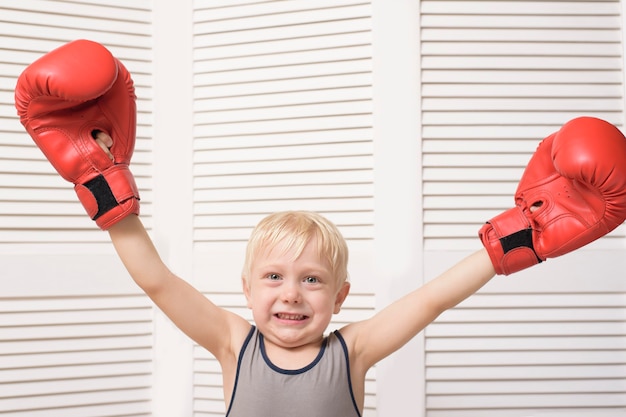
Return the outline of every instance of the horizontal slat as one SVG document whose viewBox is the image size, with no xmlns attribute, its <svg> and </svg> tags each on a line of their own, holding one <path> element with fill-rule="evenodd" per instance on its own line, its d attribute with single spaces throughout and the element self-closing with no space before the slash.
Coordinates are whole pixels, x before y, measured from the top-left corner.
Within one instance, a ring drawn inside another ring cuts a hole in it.
<svg viewBox="0 0 626 417">
<path fill-rule="evenodd" d="M 466 323 L 462 325 L 440 323 L 436 325 L 431 325 L 426 332 L 427 337 L 461 337 L 484 336 L 492 337 L 525 336 L 533 337 L 548 336 L 619 336 L 624 334 L 624 321 L 598 321 L 589 323 L 565 322 L 554 322 L 502 323 L 482 322 Z"/>
<path fill-rule="evenodd" d="M 220 137 L 209 134 L 197 137 L 194 141 L 194 147 L 197 151 L 222 149 L 255 148 L 261 148 L 275 146 L 291 146 L 296 145 L 303 146 L 309 144 L 327 144 L 353 142 L 372 141 L 373 133 L 371 126 L 357 128 L 342 128 L 338 130 L 322 130 L 279 132 L 267 132 L 263 134 L 252 134 L 237 136 Z M 205 133 L 210 133 L 209 129 Z"/>
<path fill-rule="evenodd" d="M 341 129 L 367 128 L 372 126 L 372 116 L 370 112 L 364 114 L 329 116 L 324 117 L 294 118 L 282 120 L 257 121 L 245 123 L 213 124 L 203 125 L 196 125 L 196 130 L 199 135 L 204 136 L 229 136 L 252 135 L 256 134 L 260 135 L 293 132 L 324 130 Z"/>
<path fill-rule="evenodd" d="M 609 112 L 619 108 L 621 97 L 605 97 L 592 100 L 583 97 L 569 98 L 563 98 L 553 97 L 540 100 L 523 98 L 427 98 L 423 100 L 424 106 L 430 111 L 459 111 L 464 110 L 468 112 L 475 111 L 549 111 L 556 108 L 563 112 L 578 112 L 583 114 L 594 112 Z"/>
<path fill-rule="evenodd" d="M 316 77 L 342 75 L 354 73 L 361 73 L 371 71 L 372 64 L 370 58 L 363 58 L 350 61 L 325 62 L 321 62 L 309 64 L 296 64 L 287 66 L 277 67 L 254 68 L 220 72 L 197 72 L 194 78 L 194 85 L 207 85 L 220 84 L 241 83 L 263 81 L 270 81 L 286 79 L 296 79 L 308 77 Z"/>
<path fill-rule="evenodd" d="M 499 114 L 488 111 L 452 111 L 448 112 L 442 111 L 431 111 L 424 114 L 424 134 L 428 134 L 424 141 L 439 139 L 458 139 L 464 137 L 470 139 L 494 139 L 503 140 L 498 144 L 505 149 L 509 144 L 504 140 L 521 139 L 532 139 L 539 140 L 556 131 L 565 123 L 570 120 L 581 116 L 597 117 L 619 126 L 621 125 L 620 114 L 615 108 L 601 111 L 592 110 L 586 111 L 561 111 L 536 113 L 531 111 L 504 111 Z M 446 126 L 446 119 L 451 122 Z"/>
<path fill-rule="evenodd" d="M 23 355 L 5 356 L 0 357 L 0 361 L 2 368 L 7 370 L 14 369 L 26 369 L 41 367 L 47 368 L 49 373 L 47 378 L 54 378 L 56 368 L 67 366 L 78 366 L 105 363 L 115 367 L 118 363 L 121 367 L 128 363 L 143 362 L 151 362 L 151 348 L 143 349 L 114 350 L 104 351 L 63 352 L 53 353 L 44 353 Z"/>
<path fill-rule="evenodd" d="M 612 0 L 599 2 L 595 1 L 524 1 L 523 3 L 518 1 L 459 1 L 438 0 L 434 1 L 424 1 L 421 7 L 421 12 L 425 15 L 439 13 L 450 13 L 451 9 L 459 13 L 481 15 L 491 15 L 508 14 L 512 11 L 517 11 L 520 7 L 520 3 L 523 4 L 523 13 L 531 15 L 578 15 L 591 16 L 596 14 L 601 15 L 619 14 L 619 1 Z"/>
<path fill-rule="evenodd" d="M 584 97 L 589 98 L 607 98 L 622 97 L 621 85 L 617 83 L 611 84 L 568 84 L 564 83 L 560 84 L 500 84 L 496 83 L 490 84 L 485 83 L 477 84 L 464 83 L 459 85 L 443 84 L 426 84 L 422 90 L 422 97 L 470 97 L 535 98 L 543 97 L 550 98 L 558 97 L 579 99 Z"/>
<path fill-rule="evenodd" d="M 195 101 L 195 111 L 200 112 L 217 111 L 212 117 L 227 116 L 227 111 L 253 109 L 260 112 L 254 119 L 260 119 L 267 118 L 271 113 L 267 115 L 263 113 L 262 109 L 279 106 L 284 112 L 301 114 L 304 109 L 291 107 L 305 104 L 371 101 L 371 90 L 369 86 L 361 87 L 316 89 L 307 91 L 285 92 L 277 92 L 270 94 L 246 95 L 219 99 L 215 98 Z M 291 106 L 286 108 L 283 106 Z"/>
<path fill-rule="evenodd" d="M 535 412 L 536 408 L 513 409 L 506 407 L 502 408 L 485 409 L 481 410 L 481 417 L 502 417 L 503 413 L 507 413 L 507 417 L 622 417 L 624 408 L 620 407 L 610 407 L 601 409 L 597 407 L 566 407 L 552 408 L 546 412 Z M 428 417 L 464 417 L 466 414 L 466 410 L 462 409 L 455 410 L 445 409 L 439 410 L 428 410 Z"/>
<path fill-rule="evenodd" d="M 601 14 L 579 15 L 560 14 L 556 15 L 544 14 L 530 14 L 524 9 L 524 19 L 520 19 L 520 14 L 508 13 L 500 15 L 482 14 L 458 14 L 453 12 L 442 14 L 422 14 L 421 24 L 424 29 L 433 27 L 440 28 L 462 28 L 496 29 L 501 28 L 510 29 L 519 28 L 529 30 L 575 29 L 579 30 L 600 29 L 605 29 L 609 28 L 618 29 L 620 25 L 619 9 L 615 8 L 612 14 L 606 15 Z M 545 38 L 550 40 L 550 36 Z"/>
<path fill-rule="evenodd" d="M 215 401 L 219 401 L 223 399 L 223 390 L 218 386 L 204 386 L 196 384 L 194 390 L 194 394 L 197 398 L 201 398 L 205 401 L 210 400 Z"/>
<path fill-rule="evenodd" d="M 558 131 L 563 124 L 572 119 L 583 116 L 598 117 L 616 125 L 621 126 L 620 111 L 612 110 L 599 112 L 591 111 L 582 113 L 578 111 L 548 112 L 538 113 L 520 111 L 516 112 L 510 111 L 497 114 L 488 111 L 460 112 L 453 111 L 449 112 L 439 111 L 426 113 L 423 118 L 429 122 L 423 128 L 424 134 L 428 134 L 423 143 L 440 139 L 449 140 L 457 140 L 464 137 L 470 140 L 480 139 L 491 140 L 499 140 L 499 143 L 492 143 L 492 151 L 507 152 L 510 146 L 516 146 L 512 140 L 535 140 L 537 145 L 540 140 L 554 132 Z M 445 121 L 447 117 L 451 122 L 446 126 Z M 438 146 L 447 146 L 445 142 Z"/>
<path fill-rule="evenodd" d="M 367 44 L 371 43 L 371 32 L 364 30 L 354 32 L 330 34 L 322 34 L 317 36 L 306 38 L 281 38 L 273 40 L 267 40 L 263 42 L 256 42 L 254 50 L 250 50 L 250 45 L 244 43 L 240 44 L 206 47 L 206 46 L 194 48 L 194 57 L 196 62 L 208 60 L 214 60 L 222 58 L 245 57 L 253 57 L 274 54 L 280 54 L 288 52 L 303 51 L 325 50 L 333 48 L 353 46 Z"/>
<path fill-rule="evenodd" d="M 4 369 L 0 370 L 0 381 L 22 382 L 35 381 L 53 381 L 63 379 L 67 379 L 91 377 L 95 375 L 99 377 L 131 375 L 136 374 L 150 374 L 152 371 L 152 363 L 148 359 L 143 361 L 130 361 L 114 364 L 110 362 L 104 362 L 84 364 L 77 366 L 74 364 L 61 365 L 53 367 L 43 367 L 39 368 L 35 367 L 15 368 Z M 150 352 L 146 351 L 145 356 L 150 359 Z"/>
<path fill-rule="evenodd" d="M 530 293 L 502 294 L 498 293 L 486 294 L 478 294 L 465 300 L 456 307 L 459 308 L 568 308 L 572 307 L 577 308 L 608 308 L 612 307 L 623 308 L 626 300 L 626 294 L 618 292 L 597 292 L 585 291 L 581 293 L 560 293 L 537 291 L 530 291 Z M 585 258 L 590 254 L 584 254 Z"/>
<path fill-rule="evenodd" d="M 437 319 L 437 323 L 455 323 L 472 322 L 476 321 L 483 322 L 557 322 L 561 323 L 570 322 L 575 322 L 581 324 L 589 322 L 594 323 L 599 321 L 622 322 L 626 322 L 626 305 L 619 307 L 610 307 L 612 306 L 589 308 L 579 308 L 565 307 L 557 309 L 543 309 L 539 308 L 527 309 L 523 308 L 515 309 L 452 309 L 445 312 Z"/>
<path fill-rule="evenodd" d="M 212 190 L 228 187 L 240 188 L 276 186 L 284 185 L 329 184 L 372 183 L 373 179 L 373 173 L 371 168 L 364 169 L 311 171 L 302 171 L 275 173 L 251 173 L 247 175 L 243 175 L 200 177 L 194 178 L 194 188 L 197 190 L 207 189 Z M 199 201 L 203 201 L 212 197 L 207 197 L 197 191 Z M 209 191 L 210 194 L 215 191 Z"/>
<path fill-rule="evenodd" d="M 193 105 L 200 109 L 206 106 L 205 102 L 212 102 L 214 99 L 222 97 L 253 97 L 257 95 L 268 95 L 277 93 L 326 91 L 327 90 L 371 86 L 372 82 L 372 76 L 369 71 L 343 74 L 332 74 L 324 76 L 308 77 L 301 77 L 289 79 L 265 80 L 256 80 L 252 83 L 232 84 L 216 84 L 211 82 L 210 77 L 206 77 L 207 84 L 199 84 L 195 86 L 194 91 L 195 100 Z"/>
<path fill-rule="evenodd" d="M 134 295 L 128 296 L 121 296 L 103 297 L 90 296 L 50 298 L 44 297 L 31 298 L 27 299 L 17 298 L 0 298 L 0 313 L 37 312 L 48 312 L 74 310 L 75 311 L 83 311 L 107 309 L 113 310 L 118 309 L 133 309 L 138 310 L 153 307 L 148 298 L 142 295 L 138 296 Z"/>
<path fill-rule="evenodd" d="M 430 28 L 426 27 L 421 30 L 421 38 L 423 42 L 430 41 L 439 41 L 488 42 L 497 39 L 502 42 L 542 42 L 546 40 L 553 42 L 614 42 L 619 36 L 619 30 L 617 27 L 609 28 L 598 28 L 591 30 L 581 30 L 569 28 L 560 28 L 557 30 L 543 27 L 544 30 L 537 29 L 509 28 L 472 28 L 468 29 L 460 28 Z M 549 19 L 554 26 L 555 19 Z M 482 16 L 476 18 L 477 22 L 481 20 Z"/>
<path fill-rule="evenodd" d="M 253 5 L 241 8 L 225 8 L 204 12 L 198 12 L 194 20 L 197 25 L 206 24 L 197 29 L 201 29 L 205 27 L 210 28 L 211 32 L 223 32 L 237 30 L 246 30 L 253 28 L 300 25 L 315 22 L 331 21 L 349 19 L 370 15 L 370 8 L 358 2 L 344 5 L 336 4 L 332 6 L 325 0 L 317 4 L 315 8 L 303 6 L 303 2 L 299 0 L 288 6 L 280 4 L 274 5 L 270 3 Z"/>
<path fill-rule="evenodd" d="M 81 406 L 70 406 L 52 409 L 48 408 L 40 409 L 33 408 L 19 411 L 15 410 L 10 411 L 12 417 L 99 417 L 103 415 L 112 416 L 117 416 L 121 415 L 126 416 L 130 415 L 135 416 L 145 416 L 147 417 L 151 415 L 151 402 L 147 399 L 139 399 L 136 401 L 128 401 L 110 404 L 101 404 Z"/>
<path fill-rule="evenodd" d="M 149 349 L 153 346 L 153 335 L 149 333 L 123 336 L 88 338 L 75 338 L 71 340 L 71 351 L 92 351 L 99 350 L 104 352 L 115 349 L 138 349 L 142 348 Z M 3 341 L 0 347 L 0 354 L 5 355 L 32 354 L 40 352 L 62 352 L 68 350 L 68 339 L 39 339 L 37 340 L 29 340 Z"/>
<path fill-rule="evenodd" d="M 448 383 L 430 382 L 426 383 L 426 390 L 429 395 L 448 395 L 461 394 L 468 395 L 486 393 L 497 395 L 510 394 L 517 394 L 540 393 L 546 394 L 563 393 L 571 393 L 573 394 L 581 392 L 592 393 L 626 393 L 626 380 L 612 379 L 589 379 L 587 380 L 560 380 L 557 385 L 552 381 L 490 381 L 480 382 L 472 381 L 471 383 L 465 382 Z"/>
<path fill-rule="evenodd" d="M 439 167 L 443 166 L 452 167 L 526 167 L 526 166 L 532 155 L 527 153 L 514 153 L 510 154 L 506 153 L 488 154 L 475 153 L 471 154 L 466 153 L 462 154 L 452 153 L 448 152 L 443 154 L 425 154 L 423 157 L 423 167 Z"/>
<path fill-rule="evenodd" d="M 514 205 L 514 192 L 517 185 L 514 181 L 507 183 L 502 183 L 512 191 L 494 195 L 493 190 L 483 190 L 483 193 L 454 196 L 436 196 L 438 197 L 426 196 L 424 199 L 424 213 L 425 221 L 436 223 L 449 224 L 453 225 L 467 219 L 460 214 L 466 214 L 472 216 L 480 213 L 488 218 L 494 217 L 499 214 L 503 208 L 512 208 Z M 459 215 L 458 219 L 456 222 L 448 216 L 455 209 Z"/>
<path fill-rule="evenodd" d="M 505 144 L 499 143 L 495 144 L 492 139 L 484 138 L 473 139 L 469 137 L 465 139 L 441 139 L 437 140 L 433 139 L 423 141 L 422 146 L 422 151 L 426 156 L 433 153 L 440 154 L 459 154 L 457 153 L 470 154 L 483 153 L 492 155 L 504 152 L 509 153 L 525 153 L 530 156 L 534 152 L 541 141 L 539 137 L 535 139 L 525 139 L 507 140 Z M 545 135 L 553 129 L 543 127 L 534 129 L 541 130 L 540 135 Z M 534 132 L 531 130 L 526 133 L 531 136 Z M 475 130 L 481 130 L 481 127 L 476 127 Z"/>
<path fill-rule="evenodd" d="M 578 43 L 554 42 L 547 41 L 543 42 L 527 42 L 522 41 L 505 43 L 499 42 L 423 42 L 421 51 L 424 56 L 476 56 L 485 58 L 489 57 L 513 55 L 534 58 L 544 56 L 581 56 L 597 57 L 610 56 L 617 57 L 621 55 L 621 49 L 619 43 L 602 43 L 598 42 Z"/>
<path fill-rule="evenodd" d="M 280 53 L 237 57 L 226 57 L 212 60 L 196 61 L 194 67 L 194 71 L 198 73 L 216 73 L 228 71 L 235 71 L 251 69 L 268 68 L 277 68 L 302 64 L 313 65 L 318 63 L 337 62 L 342 62 L 347 63 L 353 60 L 370 59 L 370 54 L 371 46 L 367 44 L 367 39 L 364 40 L 365 45 L 338 47 L 323 49 L 318 48 L 308 51 L 296 51 L 290 52 L 284 51 Z"/>
<path fill-rule="evenodd" d="M 520 56 L 477 57 L 467 56 L 460 61 L 458 57 L 452 56 L 447 57 L 441 56 L 434 57 L 430 56 L 422 57 L 422 68 L 427 69 L 439 69 L 450 68 L 467 70 L 488 68 L 491 70 L 552 70 L 575 71 L 579 70 L 608 71 L 619 71 L 621 67 L 621 63 L 619 57 L 589 57 L 581 54 L 573 57 L 541 57 L 541 59 L 533 59 L 528 57 Z"/>
<path fill-rule="evenodd" d="M 608 336 L 559 336 L 521 337 L 494 338 L 488 337 L 464 338 L 461 344 L 458 339 L 442 337 L 429 337 L 425 343 L 426 352 L 436 352 L 461 351 L 465 352 L 478 351 L 534 351 L 539 350 L 544 351 L 587 350 L 626 350 L 626 335 Z"/>
<path fill-rule="evenodd" d="M 513 196 L 517 187 L 517 182 L 513 181 L 506 182 L 502 181 L 498 181 L 498 178 L 492 178 L 490 181 L 472 182 L 451 181 L 443 183 L 439 182 L 425 182 L 423 185 L 423 192 L 424 198 L 423 203 L 425 208 L 429 208 L 443 203 L 445 208 L 448 206 L 447 200 L 457 198 L 460 196 L 477 195 L 486 196 Z"/>
<path fill-rule="evenodd" d="M 219 229 L 226 229 L 225 225 L 231 225 L 235 227 L 240 223 L 251 219 L 245 216 L 239 219 L 233 218 L 239 214 L 258 213 L 272 213 L 277 205 L 275 200 L 260 200 L 245 202 L 228 202 L 206 203 L 197 208 L 203 208 L 203 212 L 196 212 L 195 227 L 209 227 L 213 225 Z M 373 198 L 352 198 L 343 200 L 337 199 L 330 199 L 326 201 L 314 198 L 298 200 L 292 199 L 284 199 L 280 201 L 281 210 L 295 210 L 305 208 L 309 210 L 321 212 L 334 211 L 338 213 L 344 213 L 342 217 L 346 220 L 346 224 L 370 224 L 373 210 Z M 231 224 L 232 220 L 236 220 L 235 224 Z M 253 226 L 248 223 L 248 227 Z"/>
<path fill-rule="evenodd" d="M 425 181 L 445 181 L 448 179 L 458 179 L 462 178 L 467 181 L 492 180 L 496 174 L 497 178 L 502 181 L 519 181 L 524 170 L 523 166 L 518 167 L 498 167 L 497 173 L 492 169 L 485 167 L 467 167 L 459 168 L 431 167 L 425 168 L 423 177 Z"/>
<path fill-rule="evenodd" d="M 309 10 L 313 8 L 321 10 L 331 8 L 348 6 L 363 3 L 357 0 L 317 0 L 313 6 L 310 2 L 303 0 L 296 0 L 285 3 L 274 4 L 273 2 L 265 2 L 261 3 L 238 0 L 211 0 L 209 1 L 198 1 L 194 6 L 194 19 L 197 21 L 204 21 L 230 19 L 247 16 L 261 16 L 274 13 L 290 13 Z"/>
<path fill-rule="evenodd" d="M 104 390 L 110 391 L 124 389 L 149 388 L 151 380 L 149 375 L 123 375 L 125 376 L 113 377 L 84 378 L 79 380 L 63 380 L 55 381 L 53 385 L 46 381 L 42 381 L 7 384 L 3 386 L 3 391 L 0 398 L 21 397 L 43 395 L 57 395 Z"/>
<path fill-rule="evenodd" d="M 93 325 L 107 323 L 140 322 L 149 322 L 152 318 L 152 312 L 150 308 L 138 309 L 124 309 L 120 308 L 116 309 L 61 311 L 21 312 L 11 312 L 0 315 L 0 329 L 4 329 L 16 327 L 41 325 L 42 326 L 59 325 L 82 324 L 87 323 Z"/>
<path fill-rule="evenodd" d="M 228 189 L 205 191 L 201 192 L 197 191 L 194 207 L 195 213 L 203 213 L 208 211 L 204 203 L 246 201 L 258 201 L 280 199 L 293 199 L 298 200 L 324 198 L 338 198 L 373 197 L 373 185 L 369 183 L 358 184 L 354 183 L 348 184 L 330 184 L 326 185 L 318 184 L 303 184 L 268 187 L 248 188 L 244 194 L 238 189 Z"/>
<path fill-rule="evenodd" d="M 366 169 L 372 166 L 373 157 L 370 155 L 361 155 L 357 154 L 348 156 L 315 157 L 294 159 L 259 160 L 226 162 L 198 163 L 194 165 L 194 176 L 217 176 L 226 175 L 267 174 L 309 172 L 313 173 L 323 171 L 341 171 Z"/>
<path fill-rule="evenodd" d="M 36 334 L 37 338 L 44 339 L 72 338 L 79 337 L 119 336 L 124 336 L 136 334 L 148 334 L 152 331 L 149 320 L 134 322 L 110 323 L 74 325 L 69 324 L 50 326 L 40 325 L 25 327 L 16 327 L 0 328 L 0 340 L 26 340 Z"/>
<path fill-rule="evenodd" d="M 344 33 L 358 30 L 369 29 L 370 23 L 371 8 L 367 3 L 350 7 L 340 7 L 316 10 L 312 9 L 301 12 L 296 11 L 287 13 L 263 14 L 263 15 L 226 19 L 222 20 L 196 19 L 194 26 L 195 43 L 205 46 L 211 46 L 229 43 L 241 43 L 256 42 L 274 39 L 304 37 L 333 33 Z"/>
<path fill-rule="evenodd" d="M 42 27 L 40 22 L 45 21 L 47 30 L 56 27 L 68 27 L 76 29 L 82 29 L 106 31 L 110 29 L 110 21 L 115 21 L 116 32 L 139 35 L 145 34 L 150 21 L 150 10 L 146 9 L 126 8 L 123 12 L 124 19 L 121 19 L 122 11 L 117 7 L 89 6 L 83 3 L 69 3 L 30 0 L 31 10 L 22 11 L 9 8 L 3 9 L 3 18 L 10 22 L 19 22 L 24 25 L 31 25 L 31 27 Z M 54 16 L 58 14 L 62 14 L 62 18 L 50 19 L 50 12 Z"/>
<path fill-rule="evenodd" d="M 200 124 L 215 124 L 252 122 L 261 121 L 272 121 L 277 120 L 281 121 L 296 118 L 322 118 L 328 116 L 335 117 L 345 115 L 371 114 L 373 110 L 370 99 L 356 99 L 348 99 L 335 102 L 303 103 L 282 106 L 270 107 L 266 107 L 261 103 L 255 104 L 253 99 L 249 101 L 250 108 L 240 109 L 227 109 L 222 111 L 200 112 L 195 112 L 194 122 Z"/>
<path fill-rule="evenodd" d="M 503 198 L 497 200 L 491 199 L 474 199 L 477 201 L 475 210 L 469 209 L 444 208 L 436 206 L 424 212 L 424 221 L 428 222 L 424 229 L 424 237 L 431 239 L 441 239 L 447 242 L 454 241 L 448 236 L 467 237 L 477 239 L 479 228 L 488 220 L 513 206 Z M 487 208 L 486 204 L 494 209 Z M 439 244 L 446 244 L 443 241 Z M 494 204 L 489 204 L 492 200 Z"/>
<path fill-rule="evenodd" d="M 500 69 L 494 69 L 486 66 L 478 71 L 462 71 L 455 69 L 424 69 L 421 74 L 423 83 L 444 83 L 448 82 L 465 83 L 499 83 L 522 84 L 571 84 L 575 83 L 588 84 L 622 83 L 621 71 L 617 70 L 594 70 L 594 69 L 570 71 L 535 71 L 508 69 L 504 70 Z"/>
<path fill-rule="evenodd" d="M 463 410 L 472 409 L 523 408 L 529 410 L 545 408 L 570 407 L 585 407 L 591 409 L 613 407 L 626 407 L 626 396 L 622 393 L 591 393 L 559 394 L 548 395 L 540 394 L 526 394 L 499 396 L 495 395 L 462 395 L 428 396 L 426 407 L 430 409 L 439 409 L 448 410 L 452 409 Z"/>
<path fill-rule="evenodd" d="M 241 233 L 247 234 L 246 239 L 253 228 L 249 226 L 238 225 L 248 219 L 254 219 L 266 215 L 262 212 L 256 215 L 252 214 L 246 214 L 245 212 L 240 216 L 232 215 L 226 216 L 216 216 L 214 217 L 225 219 L 217 226 L 212 227 L 210 226 L 219 222 L 214 221 L 213 216 L 204 218 L 199 218 L 200 225 L 197 226 L 198 232 L 203 231 L 204 234 L 211 234 L 212 240 L 229 231 L 223 226 L 227 226 L 235 230 L 239 229 Z M 371 227 L 373 215 L 371 211 L 365 211 L 360 213 L 347 210 L 343 213 L 324 213 L 336 223 L 338 227 L 347 233 L 347 227 L 351 227 L 367 226 Z M 237 217 L 240 217 L 244 220 L 241 220 Z"/>
<path fill-rule="evenodd" d="M 521 366 L 490 366 L 472 368 L 471 380 L 491 380 L 496 381 L 501 380 L 506 381 L 535 380 L 583 379 L 622 378 L 626 371 L 626 364 L 599 364 L 577 365 L 530 365 Z M 426 371 L 426 377 L 428 381 L 434 380 L 443 381 L 467 381 L 469 375 L 465 371 L 471 368 L 450 366 L 448 367 L 429 367 Z"/>
<path fill-rule="evenodd" d="M 62 4 L 56 5 L 44 0 L 24 0 L 19 3 L 19 6 L 15 5 L 12 9 L 28 12 L 37 12 L 41 11 L 54 12 L 61 14 L 90 15 L 114 20 L 122 15 L 132 20 L 150 22 L 149 15 L 151 10 L 147 5 L 140 0 L 110 0 L 102 1 L 84 0 L 70 4 Z M 15 19 L 18 21 L 25 21 L 21 19 Z M 32 23 L 40 23 L 38 20 Z M 123 12 L 119 11 L 123 8 Z"/>
<path fill-rule="evenodd" d="M 140 401 L 145 402 L 149 401 L 151 390 L 150 388 L 133 388 L 119 390 L 101 391 L 81 393 L 61 394 L 49 396 L 42 396 L 32 397 L 26 402 L 23 398 L 19 398 L 0 399 L 0 409 L 13 412 L 23 411 L 27 411 L 33 415 L 38 415 L 33 412 L 39 410 L 58 409 L 66 407 L 76 407 L 103 404 L 117 404 L 121 405 Z"/>
</svg>

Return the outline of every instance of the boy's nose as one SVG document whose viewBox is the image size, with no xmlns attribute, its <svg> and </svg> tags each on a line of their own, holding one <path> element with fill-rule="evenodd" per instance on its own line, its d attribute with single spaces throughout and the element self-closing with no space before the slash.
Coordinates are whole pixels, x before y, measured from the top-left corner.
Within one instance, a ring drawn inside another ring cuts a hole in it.
<svg viewBox="0 0 626 417">
<path fill-rule="evenodd" d="M 282 287 L 281 297 L 283 302 L 288 303 L 301 303 L 301 295 L 300 290 L 297 283 L 293 282 L 286 281 Z"/>
</svg>

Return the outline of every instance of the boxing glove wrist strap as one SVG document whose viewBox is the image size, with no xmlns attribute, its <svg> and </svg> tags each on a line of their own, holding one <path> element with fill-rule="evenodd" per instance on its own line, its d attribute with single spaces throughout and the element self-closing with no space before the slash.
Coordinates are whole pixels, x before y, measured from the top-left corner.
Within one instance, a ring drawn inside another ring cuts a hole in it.
<svg viewBox="0 0 626 417">
<path fill-rule="evenodd" d="M 497 274 L 508 275 L 537 264 L 543 261 L 536 253 L 533 243 L 533 231 L 528 220 L 520 208 L 516 207 L 504 212 L 490 220 L 480 229 L 479 236 L 488 253 Z"/>
<path fill-rule="evenodd" d="M 139 214 L 139 193 L 133 176 L 128 167 L 124 165 L 115 165 L 100 174 L 82 184 L 76 184 L 75 190 L 80 201 L 86 210 L 88 215 L 103 229 L 110 222 L 112 218 L 116 218 L 130 214 Z"/>
</svg>

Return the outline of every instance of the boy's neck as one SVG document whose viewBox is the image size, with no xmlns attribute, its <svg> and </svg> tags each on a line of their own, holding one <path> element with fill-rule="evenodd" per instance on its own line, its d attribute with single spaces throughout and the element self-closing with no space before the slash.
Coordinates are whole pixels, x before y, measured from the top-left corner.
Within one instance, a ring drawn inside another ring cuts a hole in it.
<svg viewBox="0 0 626 417">
<path fill-rule="evenodd" d="M 264 337 L 262 337 L 261 343 L 263 344 L 266 357 L 274 366 L 286 370 L 296 370 L 301 369 L 311 364 L 320 355 L 322 347 L 324 343 L 324 336 L 315 342 L 296 347 L 286 347 L 276 344 Z"/>
</svg>

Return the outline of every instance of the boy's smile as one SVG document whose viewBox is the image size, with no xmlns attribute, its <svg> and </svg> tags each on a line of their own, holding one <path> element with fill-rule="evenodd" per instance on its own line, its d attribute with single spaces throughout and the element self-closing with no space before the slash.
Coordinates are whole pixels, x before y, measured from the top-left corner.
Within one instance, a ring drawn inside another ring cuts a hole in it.
<svg viewBox="0 0 626 417">
<path fill-rule="evenodd" d="M 309 317 L 304 315 L 299 315 L 283 313 L 277 313 L 276 312 L 275 317 L 286 322 L 286 323 L 296 321 L 300 322 L 301 321 L 302 321 Z"/>
</svg>

